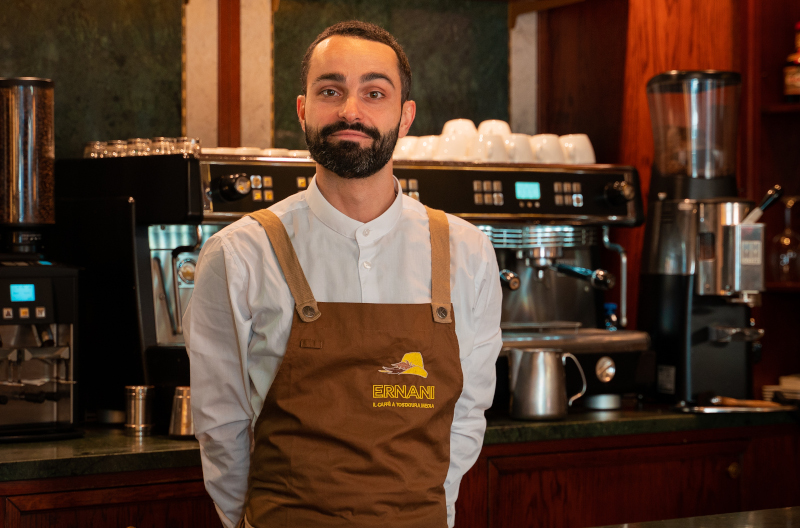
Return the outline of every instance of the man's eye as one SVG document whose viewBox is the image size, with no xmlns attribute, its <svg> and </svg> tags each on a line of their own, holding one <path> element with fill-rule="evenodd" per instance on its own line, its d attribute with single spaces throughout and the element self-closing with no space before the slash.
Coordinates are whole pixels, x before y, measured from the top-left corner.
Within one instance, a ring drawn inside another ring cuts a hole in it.
<svg viewBox="0 0 800 528">
<path fill-rule="evenodd" d="M 326 90 L 322 90 L 321 94 L 325 96 L 334 96 L 338 93 L 334 90 L 332 89 L 324 89 Z"/>
<path fill-rule="evenodd" d="M 383 97 L 384 96 L 381 92 L 377 91 L 372 91 L 368 93 L 368 97 L 372 99 L 378 99 Z"/>
</svg>

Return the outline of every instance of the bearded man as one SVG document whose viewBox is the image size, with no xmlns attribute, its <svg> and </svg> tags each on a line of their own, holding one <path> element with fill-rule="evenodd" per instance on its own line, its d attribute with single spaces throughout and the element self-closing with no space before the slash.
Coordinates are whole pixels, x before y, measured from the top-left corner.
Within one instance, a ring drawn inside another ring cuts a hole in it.
<svg viewBox="0 0 800 528">
<path fill-rule="evenodd" d="M 501 347 L 499 273 L 493 249 L 487 238 L 471 224 L 427 207 L 403 194 L 392 170 L 391 154 L 398 138 L 407 135 L 417 108 L 410 99 L 411 71 L 406 55 L 392 36 L 380 27 L 360 22 L 344 22 L 326 29 L 309 47 L 302 64 L 302 94 L 297 99 L 297 112 L 317 172 L 308 188 L 266 209 L 249 215 L 220 231 L 204 245 L 197 267 L 194 294 L 183 321 L 190 360 L 194 424 L 200 442 L 205 484 L 226 527 L 452 527 L 460 480 L 479 455 L 485 428 L 484 410 L 491 404 L 495 382 L 495 361 Z"/>
</svg>

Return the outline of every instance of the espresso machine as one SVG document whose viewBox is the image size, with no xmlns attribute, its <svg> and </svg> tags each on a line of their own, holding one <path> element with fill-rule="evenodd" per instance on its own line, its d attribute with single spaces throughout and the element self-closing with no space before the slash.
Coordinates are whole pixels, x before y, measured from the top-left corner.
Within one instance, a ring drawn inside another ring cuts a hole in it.
<svg viewBox="0 0 800 528">
<path fill-rule="evenodd" d="M 75 370 L 75 340 L 77 308 L 77 270 L 50 262 L 47 240 L 54 223 L 54 105 L 54 88 L 51 80 L 32 78 L 0 78 L 0 308 L 2 315 L 0 322 L 0 442 L 11 442 L 79 437 L 82 433 L 73 427 Z"/>
<path fill-rule="evenodd" d="M 751 394 L 751 368 L 754 345 L 763 334 L 751 317 L 751 308 L 759 303 L 759 292 L 764 290 L 764 226 L 747 218 L 754 208 L 754 203 L 737 197 L 736 168 L 737 121 L 741 78 L 738 73 L 714 71 L 671 71 L 653 77 L 647 85 L 655 148 L 643 256 L 639 302 L 639 327 L 651 334 L 657 358 L 657 395 L 660 400 L 690 406 L 706 393 L 736 398 L 749 398 Z"/>
<path fill-rule="evenodd" d="M 57 225 L 65 234 L 83 231 L 92 235 L 62 238 L 61 257 L 82 268 L 81 349 L 86 361 L 88 383 L 81 384 L 85 411 L 101 419 L 123 409 L 123 386 L 135 384 L 156 385 L 156 416 L 156 428 L 165 429 L 174 387 L 189 384 L 189 369 L 181 322 L 193 290 L 194 270 L 201 247 L 210 236 L 247 213 L 267 207 L 307 187 L 316 170 L 310 159 L 264 157 L 251 154 L 252 149 L 221 153 L 208 148 L 202 154 L 66 160 L 57 162 Z M 608 242 L 608 226 L 635 226 L 643 221 L 638 176 L 634 168 L 603 165 L 573 166 L 406 161 L 395 163 L 395 172 L 403 192 L 431 207 L 442 209 L 480 226 L 494 243 L 506 288 L 502 323 L 509 339 L 530 339 L 532 333 L 582 353 L 585 371 L 594 373 L 588 394 L 618 394 L 637 391 L 637 373 L 647 369 L 648 338 L 643 332 L 603 330 L 602 290 L 611 286 L 615 278 L 599 268 L 603 246 L 620 253 L 622 249 Z M 625 287 L 624 264 L 620 286 Z M 626 306 L 620 311 L 624 323 Z"/>
</svg>

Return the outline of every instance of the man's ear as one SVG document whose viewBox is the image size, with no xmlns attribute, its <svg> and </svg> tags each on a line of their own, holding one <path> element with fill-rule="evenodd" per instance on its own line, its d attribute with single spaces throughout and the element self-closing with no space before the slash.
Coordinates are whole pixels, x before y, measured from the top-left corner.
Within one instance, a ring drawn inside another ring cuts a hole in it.
<svg viewBox="0 0 800 528">
<path fill-rule="evenodd" d="M 404 103 L 402 107 L 400 125 L 398 133 L 398 137 L 405 137 L 407 134 L 414 120 L 416 112 L 416 102 L 409 100 Z"/>
<path fill-rule="evenodd" d="M 305 133 L 305 96 L 300 94 L 297 98 L 297 114 L 302 128 Z"/>
</svg>

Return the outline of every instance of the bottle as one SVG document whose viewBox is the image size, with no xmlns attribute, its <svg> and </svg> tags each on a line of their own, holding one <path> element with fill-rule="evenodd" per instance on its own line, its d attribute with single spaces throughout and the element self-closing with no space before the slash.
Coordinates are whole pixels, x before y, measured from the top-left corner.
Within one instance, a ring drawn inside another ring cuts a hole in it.
<svg viewBox="0 0 800 528">
<path fill-rule="evenodd" d="M 617 329 L 618 319 L 616 313 L 617 307 L 617 303 L 605 303 L 604 306 L 605 316 L 605 320 L 604 325 L 606 330 L 611 331 L 616 331 Z"/>
<path fill-rule="evenodd" d="M 795 52 L 788 56 L 786 64 L 784 68 L 784 91 L 785 101 L 789 103 L 800 103 L 800 21 L 795 26 Z"/>
</svg>

